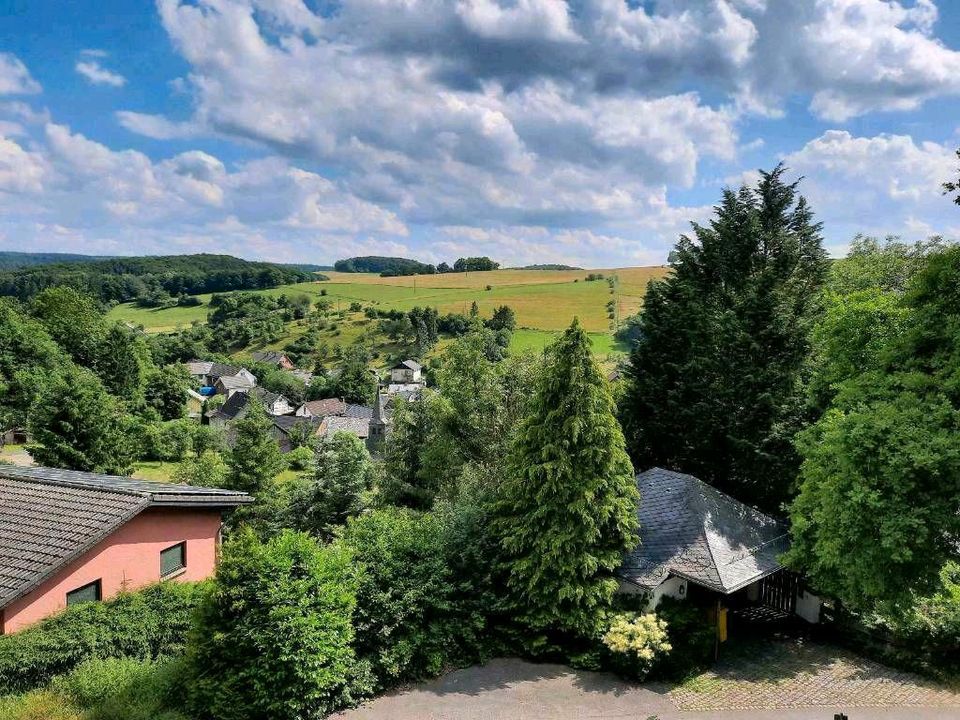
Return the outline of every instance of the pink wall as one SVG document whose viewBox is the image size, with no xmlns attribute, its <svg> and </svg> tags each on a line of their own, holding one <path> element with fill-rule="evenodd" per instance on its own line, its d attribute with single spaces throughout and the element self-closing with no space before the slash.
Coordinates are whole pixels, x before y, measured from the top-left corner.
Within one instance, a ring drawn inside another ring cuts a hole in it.
<svg viewBox="0 0 960 720">
<path fill-rule="evenodd" d="M 101 579 L 102 598 L 107 599 L 122 590 L 133 590 L 160 580 L 160 551 L 186 540 L 186 568 L 175 576 L 176 580 L 193 581 L 208 578 L 214 573 L 217 555 L 217 541 L 221 518 L 218 511 L 175 508 L 146 510 L 135 517 L 97 545 L 30 593 L 12 603 L 3 610 L 0 620 L 0 634 L 13 632 L 63 609 L 66 605 L 66 593 L 96 580 Z"/>
</svg>

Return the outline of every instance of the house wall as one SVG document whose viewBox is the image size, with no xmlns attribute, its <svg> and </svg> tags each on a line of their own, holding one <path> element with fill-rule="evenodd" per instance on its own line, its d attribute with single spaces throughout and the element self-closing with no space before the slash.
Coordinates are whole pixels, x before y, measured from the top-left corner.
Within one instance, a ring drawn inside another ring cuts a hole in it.
<svg viewBox="0 0 960 720">
<path fill-rule="evenodd" d="M 810 623 L 815 624 L 819 623 L 822 601 L 820 597 L 801 588 L 797 593 L 795 613 L 800 617 Z"/>
<path fill-rule="evenodd" d="M 679 599 L 685 599 L 687 595 L 687 581 L 682 578 L 671 576 L 654 589 L 648 590 L 628 582 L 621 581 L 617 592 L 628 594 L 643 594 L 648 596 L 646 611 L 654 611 L 662 598 L 667 597 Z"/>
<path fill-rule="evenodd" d="M 421 378 L 421 371 L 417 371 L 407 368 L 391 369 L 391 382 L 398 383 L 410 383 L 419 382 Z"/>
<path fill-rule="evenodd" d="M 218 510 L 174 508 L 157 509 L 144 511 L 25 596 L 18 599 L 5 608 L 0 619 L 0 634 L 14 632 L 66 608 L 66 593 L 100 579 L 103 599 L 107 599 L 123 590 L 133 590 L 160 580 L 160 551 L 186 540 L 186 568 L 173 577 L 180 581 L 196 581 L 210 577 L 215 572 L 221 516 Z"/>
</svg>

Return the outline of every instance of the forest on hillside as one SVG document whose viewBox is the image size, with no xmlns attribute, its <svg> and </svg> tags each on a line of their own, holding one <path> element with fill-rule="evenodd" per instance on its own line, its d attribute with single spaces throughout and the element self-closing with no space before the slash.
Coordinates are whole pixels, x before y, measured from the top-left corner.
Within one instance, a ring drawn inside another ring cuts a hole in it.
<svg viewBox="0 0 960 720">
<path fill-rule="evenodd" d="M 153 307 L 176 301 L 185 296 L 206 293 L 269 288 L 281 285 L 319 279 L 323 277 L 300 269 L 264 262 L 253 262 L 225 255 L 198 254 L 167 256 L 123 257 L 17 268 L 0 272 L 0 296 L 15 297 L 23 301 L 29 300 L 45 289 L 52 287 L 69 287 L 89 295 L 104 304 L 134 301 Z"/>
</svg>

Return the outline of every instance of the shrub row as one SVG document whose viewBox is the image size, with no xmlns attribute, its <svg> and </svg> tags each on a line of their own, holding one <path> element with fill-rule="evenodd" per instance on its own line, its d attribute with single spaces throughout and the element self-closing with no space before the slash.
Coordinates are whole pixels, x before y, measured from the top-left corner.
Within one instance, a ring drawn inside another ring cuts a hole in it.
<svg viewBox="0 0 960 720">
<path fill-rule="evenodd" d="M 195 608 L 203 593 L 202 584 L 182 583 L 160 583 L 136 593 L 125 593 L 104 603 L 87 603 L 70 607 L 61 613 L 18 633 L 0 637 L 0 694 L 21 692 L 44 685 L 55 676 L 67 673 L 88 658 L 128 658 L 146 660 L 178 655 L 183 652 Z"/>
</svg>

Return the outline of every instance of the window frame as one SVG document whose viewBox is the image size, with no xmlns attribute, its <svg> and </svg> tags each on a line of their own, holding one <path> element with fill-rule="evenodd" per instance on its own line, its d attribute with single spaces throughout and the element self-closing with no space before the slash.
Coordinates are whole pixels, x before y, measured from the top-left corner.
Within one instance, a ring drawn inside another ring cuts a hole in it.
<svg viewBox="0 0 960 720">
<path fill-rule="evenodd" d="M 102 577 L 65 592 L 65 602 L 67 607 L 82 604 L 88 602 L 100 602 L 102 599 Z M 75 600 L 71 601 L 70 596 L 87 590 L 92 587 L 95 589 L 95 598 L 83 600 Z"/>
<path fill-rule="evenodd" d="M 159 570 L 161 579 L 167 579 L 176 576 L 186 570 L 187 566 L 187 542 L 184 540 L 162 549 L 159 554 Z M 164 573 L 164 554 L 180 547 L 181 565 Z"/>
</svg>

